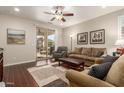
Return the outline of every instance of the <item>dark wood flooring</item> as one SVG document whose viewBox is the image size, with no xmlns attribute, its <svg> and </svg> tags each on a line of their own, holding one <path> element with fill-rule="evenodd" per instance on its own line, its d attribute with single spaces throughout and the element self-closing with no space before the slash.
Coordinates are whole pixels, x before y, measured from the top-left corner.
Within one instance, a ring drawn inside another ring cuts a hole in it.
<svg viewBox="0 0 124 93">
<path fill-rule="evenodd" d="M 3 78 L 4 83 L 5 82 L 7 87 L 38 87 L 38 85 L 30 74 L 27 70 L 28 68 L 36 66 L 36 62 L 30 62 L 32 63 L 28 63 L 16 65 L 12 66 L 4 67 L 4 71 L 3 71 L 4 73 Z M 68 69 L 69 68 L 71 67 L 66 64 L 60 64 L 63 66 Z M 53 61 L 48 61 L 51 62 Z"/>
<path fill-rule="evenodd" d="M 5 81 L 6 85 L 6 86 L 11 87 L 38 87 L 38 85 L 33 78 L 29 73 L 27 70 L 27 68 L 29 68 L 35 66 L 36 62 L 31 62 L 33 63 L 28 63 L 24 64 L 11 66 L 5 67 L 4 68 L 4 76 L 3 81 Z"/>
</svg>

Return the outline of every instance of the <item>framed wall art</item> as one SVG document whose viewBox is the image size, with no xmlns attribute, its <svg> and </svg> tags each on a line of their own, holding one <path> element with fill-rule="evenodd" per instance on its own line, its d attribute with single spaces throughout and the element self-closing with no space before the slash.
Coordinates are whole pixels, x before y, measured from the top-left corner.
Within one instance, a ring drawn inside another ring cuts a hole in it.
<svg viewBox="0 0 124 93">
<path fill-rule="evenodd" d="M 85 33 L 78 33 L 77 36 L 77 44 L 80 45 L 88 44 L 88 32 L 83 32 Z"/>
<path fill-rule="evenodd" d="M 104 44 L 105 42 L 105 29 L 99 29 L 101 30 L 91 31 L 90 34 L 90 44 Z"/>
<path fill-rule="evenodd" d="M 25 44 L 25 31 L 24 30 L 20 30 L 8 28 L 7 31 L 7 44 Z"/>
</svg>

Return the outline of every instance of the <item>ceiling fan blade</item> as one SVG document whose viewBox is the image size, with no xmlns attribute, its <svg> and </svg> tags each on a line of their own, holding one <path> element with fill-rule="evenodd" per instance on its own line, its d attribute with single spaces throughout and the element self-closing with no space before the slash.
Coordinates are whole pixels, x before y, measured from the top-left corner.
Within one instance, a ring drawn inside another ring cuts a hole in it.
<svg viewBox="0 0 124 93">
<path fill-rule="evenodd" d="M 43 12 L 46 14 L 52 15 L 56 15 L 53 13 L 47 12 Z"/>
<path fill-rule="evenodd" d="M 72 13 L 64 13 L 63 16 L 74 16 L 74 14 Z"/>
<path fill-rule="evenodd" d="M 60 19 L 64 22 L 66 22 L 65 18 Z"/>
<path fill-rule="evenodd" d="M 56 19 L 54 16 L 50 21 L 52 21 Z"/>
</svg>

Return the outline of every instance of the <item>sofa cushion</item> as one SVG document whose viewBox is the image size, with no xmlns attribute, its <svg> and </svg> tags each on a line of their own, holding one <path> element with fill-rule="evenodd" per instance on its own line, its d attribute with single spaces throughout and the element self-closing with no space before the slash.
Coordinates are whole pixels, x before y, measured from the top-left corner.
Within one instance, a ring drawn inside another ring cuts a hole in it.
<svg viewBox="0 0 124 93">
<path fill-rule="evenodd" d="M 107 62 L 96 66 L 94 66 L 89 70 L 88 74 L 91 76 L 95 77 L 99 79 L 104 79 L 104 78 L 107 74 L 112 64 L 112 62 Z"/>
<path fill-rule="evenodd" d="M 92 49 L 90 48 L 83 48 L 81 53 L 82 55 L 91 56 L 92 54 Z"/>
<path fill-rule="evenodd" d="M 86 59 L 87 59 L 88 56 L 77 54 L 70 54 L 69 57 L 77 58 Z"/>
<path fill-rule="evenodd" d="M 76 58 L 80 56 L 79 54 L 70 54 L 69 57 Z"/>
<path fill-rule="evenodd" d="M 86 60 L 95 62 L 94 61 L 99 57 L 90 57 L 85 55 L 75 54 L 70 54 L 69 57 L 76 58 L 80 58 Z"/>
<path fill-rule="evenodd" d="M 99 57 L 103 55 L 106 49 L 107 48 L 92 48 L 92 56 L 95 57 Z"/>
<path fill-rule="evenodd" d="M 103 58 L 103 62 L 114 62 L 120 57 L 116 57 L 108 55 L 104 57 L 101 58 Z"/>
<path fill-rule="evenodd" d="M 98 60 L 98 57 L 88 57 L 87 55 L 87 60 L 92 61 L 94 62 L 97 58 Z"/>
<path fill-rule="evenodd" d="M 81 47 L 79 48 L 75 47 L 74 51 L 71 52 L 74 54 L 81 54 L 82 48 Z"/>
<path fill-rule="evenodd" d="M 116 86 L 122 87 L 123 85 L 124 87 L 124 55 L 123 55 L 119 57 L 113 64 L 107 75 L 106 80 L 108 82 Z"/>
</svg>

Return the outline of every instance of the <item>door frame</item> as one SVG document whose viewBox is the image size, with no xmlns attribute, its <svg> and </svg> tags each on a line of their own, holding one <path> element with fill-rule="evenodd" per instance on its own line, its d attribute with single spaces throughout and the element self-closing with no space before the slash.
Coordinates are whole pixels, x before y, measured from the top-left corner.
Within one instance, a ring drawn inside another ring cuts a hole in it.
<svg viewBox="0 0 124 93">
<path fill-rule="evenodd" d="M 47 50 L 46 48 L 46 60 L 48 56 L 48 31 L 51 31 L 49 30 L 54 31 L 55 36 L 56 38 L 56 30 L 53 30 L 48 28 L 36 26 L 36 61 L 37 63 L 37 36 L 38 34 L 37 33 L 38 29 L 37 31 L 38 27 L 39 29 L 43 29 L 42 28 L 47 30 L 46 33 L 47 34 L 46 37 L 46 42 L 47 40 L 46 46 Z M 56 44 L 56 39 L 55 42 Z"/>
</svg>

